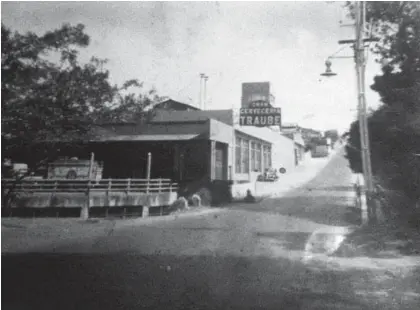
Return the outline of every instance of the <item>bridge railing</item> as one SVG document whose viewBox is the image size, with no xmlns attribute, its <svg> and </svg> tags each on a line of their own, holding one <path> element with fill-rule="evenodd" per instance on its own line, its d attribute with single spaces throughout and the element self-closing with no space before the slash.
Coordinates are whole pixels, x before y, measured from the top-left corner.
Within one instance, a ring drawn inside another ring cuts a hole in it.
<svg viewBox="0 0 420 310">
<path fill-rule="evenodd" d="M 88 190 L 92 192 L 104 192 L 108 193 L 113 192 L 125 192 L 152 193 L 175 192 L 178 190 L 178 184 L 173 182 L 169 179 L 112 179 L 90 180 L 37 179 L 24 179 L 18 181 L 14 179 L 2 179 L 2 183 L 1 186 L 3 191 L 12 190 L 17 193 L 54 192 L 83 192 Z"/>
</svg>

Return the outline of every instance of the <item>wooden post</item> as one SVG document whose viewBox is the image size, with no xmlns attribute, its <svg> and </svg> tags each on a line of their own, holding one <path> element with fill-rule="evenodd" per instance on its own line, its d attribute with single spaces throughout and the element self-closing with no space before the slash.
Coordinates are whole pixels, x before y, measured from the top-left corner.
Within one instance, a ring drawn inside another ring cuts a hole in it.
<svg viewBox="0 0 420 310">
<path fill-rule="evenodd" d="M 109 179 L 108 182 L 108 186 L 106 192 L 106 208 L 110 207 L 110 200 L 109 193 L 111 189 L 112 183 L 111 184 L 111 179 Z M 106 210 L 106 217 L 108 217 L 108 210 Z"/>
<path fill-rule="evenodd" d="M 147 181 L 146 193 L 149 193 L 149 187 L 151 172 L 151 165 L 152 155 L 149 151 L 147 159 L 147 173 L 146 177 Z"/>
<path fill-rule="evenodd" d="M 90 200 L 90 196 L 91 180 L 93 167 L 94 161 L 94 154 L 92 151 L 89 165 L 88 178 L 87 189 L 86 194 L 87 197 L 85 206 L 82 207 L 81 213 L 80 217 L 85 220 L 89 219 Z"/>
<path fill-rule="evenodd" d="M 146 177 L 148 181 L 149 180 L 151 176 L 151 165 L 152 155 L 149 151 L 147 159 L 147 173 Z"/>
<path fill-rule="evenodd" d="M 126 188 L 127 194 L 130 192 L 131 180 L 131 179 L 128 179 L 127 182 L 127 190 Z"/>
<path fill-rule="evenodd" d="M 158 193 L 161 193 L 162 183 L 162 179 L 159 179 L 158 188 Z"/>
</svg>

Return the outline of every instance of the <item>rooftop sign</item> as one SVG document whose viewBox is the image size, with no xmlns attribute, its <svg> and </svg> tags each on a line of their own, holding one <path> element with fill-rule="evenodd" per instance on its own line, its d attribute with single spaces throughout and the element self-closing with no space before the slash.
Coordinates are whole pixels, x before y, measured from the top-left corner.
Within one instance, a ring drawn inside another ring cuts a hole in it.
<svg viewBox="0 0 420 310">
<path fill-rule="evenodd" d="M 260 100 L 250 102 L 248 108 L 240 108 L 240 126 L 254 126 L 258 127 L 273 126 L 281 126 L 281 108 L 274 108 L 266 101 Z"/>
</svg>

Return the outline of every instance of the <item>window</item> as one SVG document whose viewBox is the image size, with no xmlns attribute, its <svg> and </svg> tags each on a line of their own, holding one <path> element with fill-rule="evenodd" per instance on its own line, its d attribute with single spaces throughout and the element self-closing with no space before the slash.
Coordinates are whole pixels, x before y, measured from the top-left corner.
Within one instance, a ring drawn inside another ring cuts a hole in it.
<svg viewBox="0 0 420 310">
<path fill-rule="evenodd" d="M 242 143 L 241 139 L 237 137 L 236 139 L 235 150 L 235 172 L 237 173 L 241 173 L 241 160 L 242 162 L 241 155 L 241 143 Z"/>
<path fill-rule="evenodd" d="M 253 171 L 262 172 L 263 167 L 266 168 L 271 167 L 272 163 L 271 160 L 271 146 L 262 144 L 256 141 L 252 141 L 242 138 L 236 137 L 235 154 L 235 173 L 240 173 L 244 174 Z"/>
<path fill-rule="evenodd" d="M 236 137 L 235 154 L 235 172 L 238 173 L 248 173 L 249 171 L 250 157 L 249 140 L 244 139 L 242 138 Z M 251 156 L 252 158 L 252 153 Z"/>
<path fill-rule="evenodd" d="M 251 167 L 254 172 L 256 169 L 256 146 L 255 142 L 252 142 L 251 145 Z"/>
<path fill-rule="evenodd" d="M 256 162 L 256 168 L 260 173 L 262 170 L 262 158 L 261 149 L 262 145 L 258 143 L 256 145 L 256 155 L 257 153 L 256 159 L 257 157 Z"/>
<path fill-rule="evenodd" d="M 264 146 L 263 149 L 263 157 L 265 170 L 267 168 L 270 168 L 272 164 L 271 161 L 271 146 Z"/>
<path fill-rule="evenodd" d="M 244 173 L 248 173 L 249 171 L 249 141 L 244 139 L 242 139 L 242 167 L 241 172 Z"/>
</svg>

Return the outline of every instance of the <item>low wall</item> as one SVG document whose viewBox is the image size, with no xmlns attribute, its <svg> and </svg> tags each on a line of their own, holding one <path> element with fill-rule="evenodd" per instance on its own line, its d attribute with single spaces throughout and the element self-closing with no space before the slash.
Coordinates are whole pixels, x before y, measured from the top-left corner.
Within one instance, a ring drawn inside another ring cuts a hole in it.
<svg viewBox="0 0 420 310">
<path fill-rule="evenodd" d="M 173 203 L 177 198 L 177 193 L 173 192 L 155 193 L 135 193 L 115 192 L 107 195 L 105 192 L 94 192 L 90 194 L 90 207 L 111 207 L 134 206 L 142 206 L 151 207 L 169 205 Z M 35 193 L 31 194 L 22 194 L 13 200 L 12 207 L 35 208 L 44 208 L 49 207 L 58 208 L 56 207 L 68 208 L 81 207 L 85 205 L 87 201 L 87 196 L 83 193 Z"/>
</svg>

